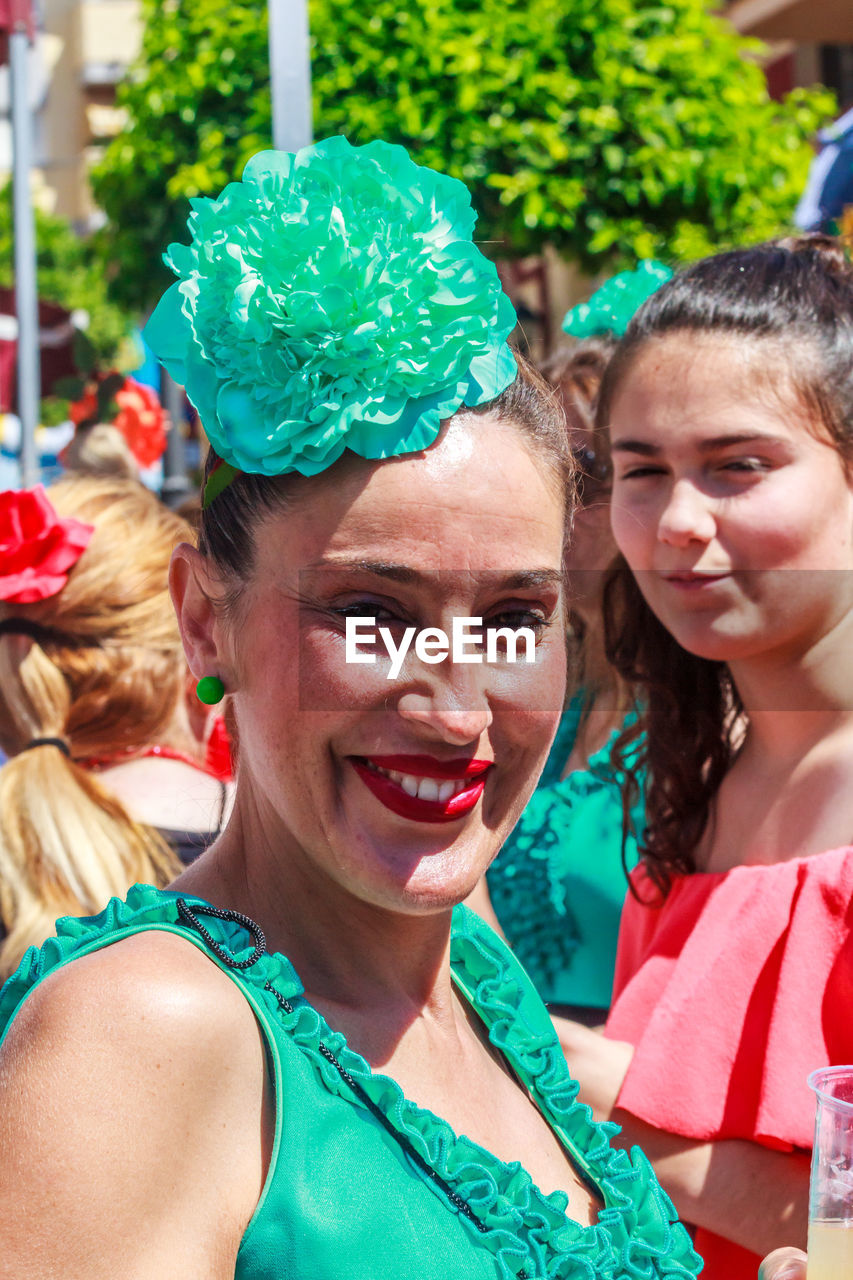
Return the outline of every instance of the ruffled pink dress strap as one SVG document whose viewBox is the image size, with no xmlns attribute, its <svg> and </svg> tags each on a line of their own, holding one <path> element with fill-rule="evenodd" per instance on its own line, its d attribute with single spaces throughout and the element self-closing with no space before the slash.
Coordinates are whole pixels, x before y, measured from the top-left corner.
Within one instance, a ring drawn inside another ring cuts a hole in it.
<svg viewBox="0 0 853 1280">
<path fill-rule="evenodd" d="M 780 1148 L 811 1146 L 814 1106 L 805 1078 L 816 1067 L 853 1060 L 853 846 L 766 866 L 741 866 L 726 872 L 677 877 L 663 906 L 644 906 L 629 895 L 623 915 L 617 963 L 616 996 L 605 1033 L 635 1044 L 635 1054 L 619 1098 L 619 1105 L 656 1127 L 696 1139 L 747 1138 Z M 643 872 L 635 871 L 632 879 L 641 896 L 648 899 L 651 886 Z"/>
<path fill-rule="evenodd" d="M 726 872 L 677 877 L 664 904 L 647 905 L 657 894 L 641 868 L 632 873 L 632 883 L 643 902 L 628 894 L 622 918 L 616 969 L 615 998 L 605 1031 L 609 1036 L 635 1044 L 635 1053 L 618 1099 L 619 1106 L 658 1128 L 693 1139 L 743 1138 L 784 1150 L 811 1147 L 815 1104 L 805 1079 L 816 1066 L 853 1062 L 853 848 L 847 847 L 768 866 L 741 866 Z M 705 1260 L 704 1280 L 756 1280 L 759 1258 L 725 1239 L 699 1229 L 694 1244 Z"/>
</svg>

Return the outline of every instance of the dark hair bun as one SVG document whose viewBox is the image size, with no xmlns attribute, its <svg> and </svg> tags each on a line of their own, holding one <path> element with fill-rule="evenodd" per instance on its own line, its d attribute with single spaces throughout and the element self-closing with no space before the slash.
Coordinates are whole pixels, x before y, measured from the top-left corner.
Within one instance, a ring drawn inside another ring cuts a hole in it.
<svg viewBox="0 0 853 1280">
<path fill-rule="evenodd" d="M 783 249 L 796 255 L 810 258 L 815 264 L 819 264 L 829 271 L 853 280 L 853 263 L 850 259 L 848 246 L 842 238 L 822 233 L 809 233 L 801 235 L 780 238 L 768 244 Z"/>
</svg>

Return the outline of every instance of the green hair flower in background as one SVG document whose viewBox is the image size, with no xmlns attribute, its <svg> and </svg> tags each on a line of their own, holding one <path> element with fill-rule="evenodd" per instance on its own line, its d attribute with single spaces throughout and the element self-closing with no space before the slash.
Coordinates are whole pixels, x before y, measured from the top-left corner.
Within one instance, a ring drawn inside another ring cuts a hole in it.
<svg viewBox="0 0 853 1280">
<path fill-rule="evenodd" d="M 640 262 L 636 270 L 620 272 L 609 279 L 593 293 L 588 302 L 577 305 L 569 310 L 563 320 L 562 327 L 565 332 L 579 339 L 607 335 L 622 336 L 634 314 L 645 301 L 673 276 L 673 270 L 659 261 L 648 259 Z"/>
<path fill-rule="evenodd" d="M 218 199 L 193 199 L 189 222 L 192 244 L 172 244 L 164 258 L 180 279 L 166 291 L 145 329 L 145 339 L 196 407 L 214 450 L 231 466 L 254 474 L 319 473 L 349 449 L 369 459 L 424 449 L 436 438 L 441 421 L 463 406 L 489 402 L 514 380 L 518 368 L 506 340 L 517 319 L 494 268 L 472 241 L 475 216 L 464 184 L 413 162 L 402 147 L 378 141 L 355 148 L 343 137 L 334 137 L 293 154 L 267 150 L 249 160 L 241 181 L 227 185 Z"/>
</svg>

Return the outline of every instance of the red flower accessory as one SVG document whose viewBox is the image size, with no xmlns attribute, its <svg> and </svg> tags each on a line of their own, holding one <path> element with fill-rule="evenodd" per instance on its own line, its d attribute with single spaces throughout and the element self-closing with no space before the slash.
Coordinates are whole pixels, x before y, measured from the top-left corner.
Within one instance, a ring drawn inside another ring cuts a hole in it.
<svg viewBox="0 0 853 1280">
<path fill-rule="evenodd" d="M 69 572 L 85 550 L 94 532 L 94 527 L 71 518 L 60 518 L 49 500 L 42 485 L 29 490 L 0 492 L 0 600 L 17 603 L 33 603 L 58 594 L 66 584 Z"/>
<path fill-rule="evenodd" d="M 97 420 L 98 406 L 98 400 L 94 383 L 89 383 L 86 387 L 82 396 L 70 405 L 69 414 L 71 420 L 76 427 L 83 423 L 92 423 Z"/>
<path fill-rule="evenodd" d="M 139 467 L 146 470 L 161 457 L 166 447 L 166 415 L 154 390 L 116 372 L 98 374 L 93 381 L 81 385 L 82 395 L 70 405 L 70 416 L 75 425 L 84 429 L 98 422 L 110 423 L 119 430 Z"/>
<path fill-rule="evenodd" d="M 115 427 L 122 433 L 130 450 L 140 467 L 145 469 L 153 465 L 162 455 L 166 447 L 165 413 L 154 390 L 127 377 L 123 386 L 114 396 L 120 411 L 114 421 Z"/>
</svg>

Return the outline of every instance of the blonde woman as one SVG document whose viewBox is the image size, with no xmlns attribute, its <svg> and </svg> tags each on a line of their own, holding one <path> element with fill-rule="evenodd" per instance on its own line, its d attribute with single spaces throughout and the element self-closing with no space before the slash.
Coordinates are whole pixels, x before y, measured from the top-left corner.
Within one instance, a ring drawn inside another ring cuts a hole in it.
<svg viewBox="0 0 853 1280">
<path fill-rule="evenodd" d="M 137 881 L 165 885 L 194 850 L 199 852 L 220 827 L 224 786 L 202 768 L 209 712 L 187 699 L 188 675 L 167 584 L 168 563 L 174 545 L 190 536 L 186 524 L 136 482 L 79 477 L 63 480 L 51 489 L 0 494 L 0 745 L 10 758 L 0 771 L 0 978 L 12 972 L 28 946 L 42 942 L 59 916 L 91 914 Z"/>
</svg>

